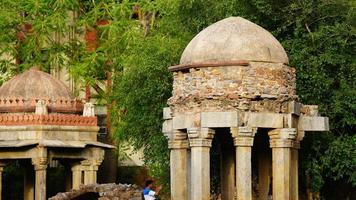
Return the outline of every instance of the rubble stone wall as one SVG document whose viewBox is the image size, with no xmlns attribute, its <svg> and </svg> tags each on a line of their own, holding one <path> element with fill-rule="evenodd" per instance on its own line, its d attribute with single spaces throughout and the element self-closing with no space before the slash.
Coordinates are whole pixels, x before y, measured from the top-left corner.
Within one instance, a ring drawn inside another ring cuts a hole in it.
<svg viewBox="0 0 356 200">
<path fill-rule="evenodd" d="M 89 193 L 97 193 L 99 197 L 96 199 L 101 200 L 142 200 L 142 189 L 135 185 L 117 184 L 112 183 L 110 184 L 95 184 L 82 186 L 77 190 L 72 190 L 68 192 L 60 193 L 53 197 L 49 198 L 49 200 L 64 200 L 81 199 L 80 197 L 85 195 Z"/>
<path fill-rule="evenodd" d="M 168 101 L 174 115 L 179 113 L 190 112 L 213 111 L 227 111 L 236 110 L 261 112 L 265 111 L 278 113 L 283 112 L 286 102 L 299 99 L 296 95 L 296 84 L 295 69 L 284 64 L 280 63 L 250 62 L 249 66 L 225 66 L 190 69 L 186 72 L 179 71 L 174 73 L 174 77 L 172 97 Z"/>
</svg>

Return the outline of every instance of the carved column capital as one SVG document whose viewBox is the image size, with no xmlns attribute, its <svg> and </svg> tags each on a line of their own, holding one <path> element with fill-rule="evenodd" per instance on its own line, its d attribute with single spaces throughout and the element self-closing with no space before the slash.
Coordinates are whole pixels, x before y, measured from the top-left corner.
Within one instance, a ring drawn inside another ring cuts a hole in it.
<svg viewBox="0 0 356 200">
<path fill-rule="evenodd" d="M 293 147 L 293 141 L 289 139 L 274 139 L 270 140 L 270 147 L 273 148 L 289 148 Z"/>
<path fill-rule="evenodd" d="M 296 129 L 294 128 L 283 128 L 279 129 L 274 129 L 268 132 L 268 134 L 270 138 L 270 147 L 273 148 L 289 148 L 293 147 L 293 141 L 295 141 L 296 137 Z"/>
<path fill-rule="evenodd" d="M 237 137 L 235 138 L 234 139 L 234 145 L 237 146 L 244 147 L 242 146 L 249 147 L 253 146 L 254 138 L 252 137 Z"/>
<path fill-rule="evenodd" d="M 212 145 L 212 139 L 198 138 L 194 138 L 189 140 L 190 147 L 211 147 Z"/>
<path fill-rule="evenodd" d="M 234 145 L 237 146 L 253 146 L 254 138 L 255 134 L 257 131 L 257 129 L 256 128 L 246 127 L 231 127 L 230 130 L 231 133 L 233 138 L 234 138 Z"/>
<path fill-rule="evenodd" d="M 187 129 L 188 137 L 191 138 L 199 138 L 212 139 L 215 133 L 215 130 L 210 128 L 204 128 L 192 127 L 194 128 L 189 128 Z"/>
<path fill-rule="evenodd" d="M 296 137 L 296 129 L 294 128 L 281 128 L 279 129 L 274 129 L 268 132 L 268 134 L 271 140 L 276 139 L 289 139 L 294 140 Z"/>
<path fill-rule="evenodd" d="M 187 140 L 170 140 L 169 139 L 168 144 L 169 149 L 185 149 L 189 148 L 189 141 Z"/>
<path fill-rule="evenodd" d="M 187 133 L 181 130 L 178 130 L 176 129 L 172 131 L 172 140 L 183 140 L 187 139 Z"/>
<path fill-rule="evenodd" d="M 45 170 L 47 168 L 48 160 L 46 157 L 40 157 L 38 158 L 32 158 L 32 165 L 34 165 L 34 167 L 35 171 L 40 170 Z"/>
</svg>

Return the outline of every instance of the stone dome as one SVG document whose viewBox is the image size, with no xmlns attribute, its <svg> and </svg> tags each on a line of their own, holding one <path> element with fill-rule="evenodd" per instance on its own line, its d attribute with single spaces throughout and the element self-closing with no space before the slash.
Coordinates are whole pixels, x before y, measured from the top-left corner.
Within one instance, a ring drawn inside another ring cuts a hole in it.
<svg viewBox="0 0 356 200">
<path fill-rule="evenodd" d="M 14 77 L 5 83 L 0 87 L 0 112 L 34 112 L 38 100 L 44 100 L 50 112 L 56 112 L 73 113 L 82 112 L 83 104 L 74 98 L 70 91 L 63 82 L 54 78 L 50 74 L 40 71 L 35 67 L 32 68 Z"/>
<path fill-rule="evenodd" d="M 203 30 L 192 39 L 185 49 L 181 57 L 180 65 L 190 65 L 196 63 L 205 63 L 214 62 L 218 63 L 240 61 L 248 61 L 280 63 L 288 64 L 288 57 L 283 47 L 273 35 L 261 27 L 241 17 L 229 17 L 213 24 Z"/>
</svg>

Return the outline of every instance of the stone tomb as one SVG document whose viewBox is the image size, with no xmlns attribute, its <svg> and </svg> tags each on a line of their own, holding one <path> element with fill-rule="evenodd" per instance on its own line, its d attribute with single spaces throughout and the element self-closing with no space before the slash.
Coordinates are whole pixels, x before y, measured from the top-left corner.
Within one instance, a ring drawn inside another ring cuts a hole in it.
<svg viewBox="0 0 356 200">
<path fill-rule="evenodd" d="M 68 88 L 61 82 L 55 79 L 50 75 L 32 67 L 30 70 L 18 75 L 0 87 L 0 189 L 1 187 L 1 173 L 6 164 L 17 159 L 25 169 L 24 186 L 24 200 L 46 200 L 46 170 L 50 164 L 55 165 L 59 163 L 64 166 L 69 170 L 69 174 L 64 174 L 67 180 L 66 187 L 68 191 L 70 188 L 77 189 L 82 184 L 92 184 L 96 183 L 96 176 L 98 168 L 104 157 L 104 149 L 109 148 L 113 148 L 113 146 L 98 142 L 97 137 L 98 128 L 97 123 L 97 119 L 94 114 L 94 106 L 88 103 L 83 106 L 82 102 L 73 98 Z"/>
<path fill-rule="evenodd" d="M 318 116 L 318 107 L 314 105 L 305 105 L 299 102 L 296 92 L 296 82 L 295 69 L 288 65 L 288 56 L 279 42 L 267 31 L 261 27 L 241 17 L 231 17 L 215 23 L 205 29 L 193 38 L 184 51 L 181 58 L 180 65 L 170 67 L 174 77 L 172 97 L 168 101 L 169 106 L 163 110 L 164 123 L 162 132 L 169 138 L 171 177 L 171 194 L 172 200 L 209 200 L 215 191 L 224 200 L 239 199 L 237 200 L 267 199 L 268 193 L 272 189 L 273 200 L 298 200 L 298 151 L 300 142 L 307 131 L 328 131 L 328 118 Z"/>
</svg>

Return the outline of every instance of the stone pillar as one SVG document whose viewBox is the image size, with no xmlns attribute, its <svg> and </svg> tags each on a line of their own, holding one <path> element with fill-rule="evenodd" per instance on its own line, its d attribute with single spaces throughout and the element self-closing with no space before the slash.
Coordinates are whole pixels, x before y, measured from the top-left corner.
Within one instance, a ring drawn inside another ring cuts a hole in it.
<svg viewBox="0 0 356 200">
<path fill-rule="evenodd" d="M 299 193 L 298 180 L 298 151 L 300 147 L 300 145 L 299 141 L 293 141 L 293 146 L 291 150 L 291 176 L 290 174 L 291 180 L 291 200 L 299 200 L 299 196 L 298 191 Z"/>
<path fill-rule="evenodd" d="M 291 170 L 291 154 L 292 140 L 295 139 L 296 133 L 295 128 L 285 128 L 281 129 L 275 129 L 269 132 L 270 142 L 270 146 L 272 149 L 272 161 L 273 193 L 273 200 L 289 200 L 291 197 L 290 191 L 291 183 L 290 174 L 291 176 L 290 168 Z"/>
<path fill-rule="evenodd" d="M 236 178 L 237 200 L 252 200 L 252 176 L 251 153 L 251 148 L 253 145 L 253 140 L 255 132 L 252 128 L 248 127 L 241 127 L 237 128 L 231 128 L 231 131 L 234 138 L 234 144 L 236 147 Z"/>
<path fill-rule="evenodd" d="M 5 165 L 4 163 L 0 163 L 0 200 L 2 200 L 2 175 Z"/>
<path fill-rule="evenodd" d="M 98 159 L 97 157 L 93 157 L 92 159 L 85 160 L 81 162 L 82 168 L 84 172 L 84 185 L 93 184 L 97 183 L 97 172 L 99 167 L 102 162 L 103 159 L 102 158 Z"/>
<path fill-rule="evenodd" d="M 79 186 L 84 183 L 82 183 L 82 166 L 80 164 L 77 164 L 73 165 L 71 169 L 72 173 L 72 189 L 79 189 Z"/>
<path fill-rule="evenodd" d="M 27 200 L 34 200 L 34 190 L 35 180 L 34 171 L 32 166 L 27 166 L 26 164 L 24 172 L 24 199 Z"/>
<path fill-rule="evenodd" d="M 224 200 L 230 200 L 234 199 L 235 189 L 235 154 L 233 149 L 226 149 L 222 148 L 221 167 L 221 199 Z"/>
<path fill-rule="evenodd" d="M 82 167 L 83 165 L 84 177 L 84 185 L 92 184 L 96 182 L 94 175 L 94 171 L 92 167 L 91 161 L 87 160 L 83 161 L 81 163 Z"/>
<path fill-rule="evenodd" d="M 171 200 L 188 200 L 188 187 L 187 183 L 188 177 L 187 178 L 188 172 L 188 160 L 187 150 L 189 147 L 189 143 L 186 139 L 184 140 L 173 140 L 169 141 L 170 155 L 170 160 L 171 194 Z"/>
<path fill-rule="evenodd" d="M 212 139 L 198 138 L 189 139 L 191 150 L 191 200 L 210 200 L 210 148 L 212 144 Z"/>
<path fill-rule="evenodd" d="M 43 158 L 38 158 L 32 159 L 32 164 L 34 165 L 35 173 L 35 200 L 46 200 L 46 176 L 47 162 L 47 158 L 45 157 L 41 157 Z"/>
</svg>

